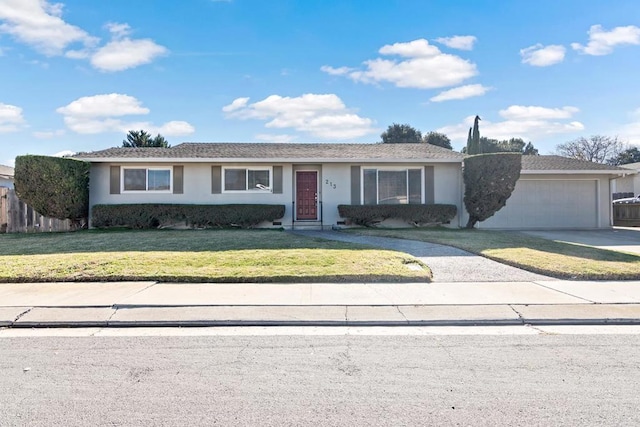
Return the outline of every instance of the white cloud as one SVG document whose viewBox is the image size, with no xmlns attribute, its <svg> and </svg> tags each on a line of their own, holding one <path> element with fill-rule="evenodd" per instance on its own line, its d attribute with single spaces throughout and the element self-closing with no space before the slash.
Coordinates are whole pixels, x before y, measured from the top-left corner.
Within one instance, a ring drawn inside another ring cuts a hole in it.
<svg viewBox="0 0 640 427">
<path fill-rule="evenodd" d="M 74 155 L 77 153 L 74 151 L 68 150 L 64 150 L 53 154 L 53 157 L 69 157 Z"/>
<path fill-rule="evenodd" d="M 127 132 L 132 129 L 143 129 L 152 134 L 160 133 L 166 136 L 175 136 L 191 134 L 196 130 L 192 125 L 184 121 L 170 121 L 159 126 L 147 121 L 138 122 L 122 120 L 120 117 L 132 115 L 144 115 L 149 114 L 150 110 L 142 105 L 140 101 L 134 97 L 123 94 L 112 93 L 85 97 L 80 98 L 63 107 L 59 107 L 56 111 L 64 116 L 65 125 L 74 132 L 82 134 L 95 134 L 109 132 Z"/>
<path fill-rule="evenodd" d="M 424 39 L 420 39 L 405 43 L 397 43 L 380 48 L 379 53 L 383 55 L 395 55 L 408 59 L 396 60 L 378 58 L 365 61 L 365 70 L 346 67 L 333 67 L 325 65 L 320 70 L 332 75 L 344 75 L 357 82 L 368 83 L 390 82 L 398 87 L 407 87 L 425 89 L 446 87 L 456 85 L 477 74 L 476 65 L 458 56 L 444 53 Z"/>
<path fill-rule="evenodd" d="M 582 53 L 590 55 L 605 55 L 610 54 L 615 46 L 620 45 L 640 45 L 640 28 L 632 25 L 621 27 L 616 27 L 609 31 L 604 30 L 601 25 L 593 25 L 588 32 L 589 36 L 589 40 L 586 46 L 576 43 L 571 44 L 572 48 Z"/>
<path fill-rule="evenodd" d="M 117 40 L 129 36 L 132 32 L 131 28 L 128 24 L 124 23 L 120 23 L 110 22 L 105 25 L 105 28 L 111 33 L 113 38 Z"/>
<path fill-rule="evenodd" d="M 97 69 L 101 71 L 120 71 L 146 64 L 151 62 L 158 57 L 167 54 L 168 50 L 164 47 L 155 43 L 153 40 L 149 39 L 132 40 L 128 38 L 114 40 L 97 50 L 91 57 L 91 64 Z"/>
<path fill-rule="evenodd" d="M 522 63 L 528 64 L 533 66 L 544 67 L 556 64 L 562 62 L 565 56 L 566 48 L 561 45 L 552 45 L 544 46 L 541 44 L 537 44 L 520 50 L 520 54 L 522 58 Z"/>
<path fill-rule="evenodd" d="M 457 100 L 464 99 L 472 97 L 484 95 L 487 91 L 491 89 L 480 84 L 474 84 L 472 85 L 467 85 L 458 87 L 448 90 L 444 91 L 437 95 L 429 99 L 434 102 L 439 102 L 451 100 Z"/>
<path fill-rule="evenodd" d="M 93 67 L 101 71 L 120 71 L 150 63 L 158 57 L 168 53 L 167 48 L 156 43 L 150 39 L 129 39 L 132 29 L 127 23 L 106 23 L 105 28 L 111 33 L 111 41 L 99 47 L 99 39 L 90 35 L 79 27 L 66 23 L 62 18 L 62 4 L 51 4 L 46 0 L 0 0 L 0 31 L 11 35 L 19 41 L 28 45 L 48 56 L 64 56 L 70 59 L 89 59 Z"/>
<path fill-rule="evenodd" d="M 0 133 L 6 133 L 19 131 L 25 124 L 25 121 L 22 114 L 22 108 L 12 105 L 0 103 Z"/>
<path fill-rule="evenodd" d="M 356 70 L 355 69 L 348 67 L 340 67 L 336 68 L 329 66 L 325 65 L 321 67 L 321 71 L 331 75 L 345 75 L 352 71 Z"/>
<path fill-rule="evenodd" d="M 54 137 L 61 136 L 65 134 L 65 132 L 62 128 L 54 131 L 37 131 L 33 132 L 33 136 L 39 139 L 49 139 Z"/>
<path fill-rule="evenodd" d="M 640 107 L 629 114 L 632 120 L 633 121 L 622 126 L 614 132 L 619 136 L 622 140 L 634 145 L 640 146 Z"/>
<path fill-rule="evenodd" d="M 37 50 L 48 56 L 61 55 L 69 45 L 78 43 L 84 46 L 92 46 L 97 43 L 97 39 L 78 27 L 67 23 L 62 18 L 62 4 L 51 4 L 44 0 L 1 0 L 0 5 L 0 32 L 9 34 L 18 40 L 32 46 Z"/>
<path fill-rule="evenodd" d="M 141 102 L 134 97 L 122 94 L 112 93 L 92 96 L 82 97 L 72 102 L 66 106 L 58 108 L 57 112 L 66 116 L 83 117 L 110 117 L 119 116 L 149 114 L 149 109 L 141 106 Z"/>
<path fill-rule="evenodd" d="M 260 101 L 248 105 L 248 98 L 238 98 L 222 109 L 227 113 L 227 118 L 268 120 L 264 127 L 271 129 L 280 129 L 291 128 L 317 138 L 328 139 L 346 139 L 359 137 L 376 132 L 371 119 L 361 117 L 349 110 L 338 96 L 334 94 L 305 94 L 299 97 L 284 97 L 277 95 L 272 95 Z"/>
<path fill-rule="evenodd" d="M 450 37 L 443 37 L 435 39 L 436 42 L 443 44 L 448 47 L 456 49 L 465 50 L 472 50 L 474 44 L 478 39 L 474 36 L 454 36 Z"/>
<path fill-rule="evenodd" d="M 395 43 L 392 45 L 386 45 L 379 49 L 379 53 L 383 55 L 395 55 L 412 58 L 430 57 L 439 55 L 441 52 L 436 46 L 430 45 L 428 41 L 424 39 L 418 39 L 410 42 L 400 43 Z"/>
<path fill-rule="evenodd" d="M 535 106 L 528 106 L 512 105 L 506 109 L 498 111 L 501 117 L 510 120 L 535 120 L 558 119 L 562 119 L 571 118 L 575 113 L 579 112 L 579 109 L 575 107 L 567 106 L 560 108 L 550 108 Z"/>
<path fill-rule="evenodd" d="M 241 97 L 243 98 L 238 98 L 236 99 L 230 104 L 222 108 L 223 112 L 227 112 L 227 113 L 238 110 L 242 108 L 246 107 L 250 98 L 248 97 Z"/>
<path fill-rule="evenodd" d="M 527 107 L 514 105 L 499 111 L 499 115 L 506 120 L 495 122 L 482 118 L 480 129 L 481 136 L 501 140 L 517 137 L 534 141 L 538 138 L 553 135 L 583 131 L 585 126 L 579 121 L 571 120 L 578 109 L 573 107 L 551 108 L 532 106 Z M 442 127 L 436 130 L 448 135 L 454 142 L 461 143 L 466 142 L 469 129 L 473 124 L 474 116 L 468 116 L 461 123 Z"/>
</svg>

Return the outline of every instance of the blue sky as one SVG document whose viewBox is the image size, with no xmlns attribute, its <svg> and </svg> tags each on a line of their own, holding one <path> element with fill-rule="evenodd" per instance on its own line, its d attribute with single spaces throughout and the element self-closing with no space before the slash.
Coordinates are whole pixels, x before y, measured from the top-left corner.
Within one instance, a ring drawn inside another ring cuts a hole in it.
<svg viewBox="0 0 640 427">
<path fill-rule="evenodd" d="M 0 0 L 0 163 L 12 165 L 17 154 L 52 155 L 120 146 L 128 130 L 141 129 L 164 135 L 173 146 L 181 142 L 378 142 L 380 133 L 393 123 L 407 123 L 421 130 L 446 132 L 460 150 L 474 115 L 481 115 L 480 135 L 501 139 L 518 136 L 532 142 L 544 154 L 552 153 L 558 143 L 593 134 L 616 136 L 632 144 L 640 145 L 640 5 L 637 0 L 438 1 L 420 0 L 195 0 L 169 1 L 145 0 Z"/>
</svg>

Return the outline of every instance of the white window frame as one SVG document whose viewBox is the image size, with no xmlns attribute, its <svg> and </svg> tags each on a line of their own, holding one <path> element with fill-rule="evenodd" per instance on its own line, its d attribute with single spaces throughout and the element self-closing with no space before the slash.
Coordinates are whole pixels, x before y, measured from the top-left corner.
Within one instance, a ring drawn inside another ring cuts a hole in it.
<svg viewBox="0 0 640 427">
<path fill-rule="evenodd" d="M 365 180 L 364 176 L 365 170 L 369 170 L 376 169 L 376 205 L 379 205 L 379 171 L 388 172 L 395 172 L 404 171 L 406 175 L 407 195 L 407 204 L 411 204 L 409 201 L 409 170 L 420 170 L 420 185 L 421 189 L 420 194 L 421 199 L 420 204 L 425 204 L 425 175 L 424 167 L 420 166 L 413 167 L 403 166 L 382 166 L 373 165 L 369 166 L 360 166 L 360 183 L 361 181 L 360 196 L 361 204 L 365 204 L 365 193 L 364 188 L 365 184 Z"/>
<path fill-rule="evenodd" d="M 255 192 L 262 193 L 273 193 L 273 166 L 257 166 L 251 165 L 249 166 L 234 166 L 222 167 L 221 180 L 221 189 L 223 193 L 251 193 Z M 227 170 L 245 170 L 245 190 L 226 190 L 226 184 L 225 179 Z M 248 188 L 249 171 L 267 171 L 269 175 L 269 180 L 270 186 L 266 188 Z"/>
<path fill-rule="evenodd" d="M 127 193 L 131 194 L 135 193 L 142 194 L 154 194 L 173 193 L 173 166 L 121 166 L 121 185 L 122 193 Z M 146 174 L 145 178 L 146 190 L 125 190 L 125 170 L 140 170 L 144 169 Z M 149 170 L 165 171 L 169 171 L 169 190 L 149 190 Z"/>
</svg>

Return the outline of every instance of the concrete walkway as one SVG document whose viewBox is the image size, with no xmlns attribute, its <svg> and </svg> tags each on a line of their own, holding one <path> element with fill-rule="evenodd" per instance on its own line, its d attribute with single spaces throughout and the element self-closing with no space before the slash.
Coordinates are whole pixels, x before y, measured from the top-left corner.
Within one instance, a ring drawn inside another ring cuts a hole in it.
<svg viewBox="0 0 640 427">
<path fill-rule="evenodd" d="M 248 326 L 426 326 L 515 325 L 577 325 L 640 324 L 640 282 L 600 282 L 530 281 L 526 282 L 505 282 L 386 284 L 182 284 L 145 282 L 87 283 L 0 284 L 0 327 L 19 328 L 52 327 Z"/>
<path fill-rule="evenodd" d="M 463 250 L 443 245 L 410 240 L 391 238 L 358 235 L 333 231 L 295 231 L 295 233 L 311 237 L 363 244 L 411 254 L 419 259 L 431 268 L 433 275 L 433 282 L 515 282 L 545 280 L 553 280 L 548 277 L 499 263 Z"/>
</svg>

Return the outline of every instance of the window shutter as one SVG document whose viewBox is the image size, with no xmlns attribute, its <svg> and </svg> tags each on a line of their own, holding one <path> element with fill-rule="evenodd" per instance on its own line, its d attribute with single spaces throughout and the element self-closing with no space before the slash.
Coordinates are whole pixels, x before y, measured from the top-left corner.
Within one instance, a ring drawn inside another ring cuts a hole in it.
<svg viewBox="0 0 640 427">
<path fill-rule="evenodd" d="M 110 194 L 120 194 L 120 166 L 111 166 L 110 169 Z"/>
<path fill-rule="evenodd" d="M 435 196 L 434 175 L 434 166 L 425 166 L 425 204 L 431 204 L 435 203 Z"/>
<path fill-rule="evenodd" d="M 184 167 L 176 165 L 173 168 L 173 194 L 183 194 L 184 180 Z"/>
<path fill-rule="evenodd" d="M 361 181 L 360 166 L 351 166 L 351 205 L 361 205 L 361 190 L 360 192 L 361 185 Z"/>
<path fill-rule="evenodd" d="M 283 167 L 281 166 L 273 166 L 273 175 L 272 180 L 273 178 L 272 187 L 272 192 L 275 194 L 282 194 L 283 192 Z"/>
<path fill-rule="evenodd" d="M 212 179 L 211 183 L 212 189 L 212 194 L 219 194 L 222 192 L 221 173 L 221 166 L 212 166 L 211 170 L 212 174 Z"/>
</svg>

